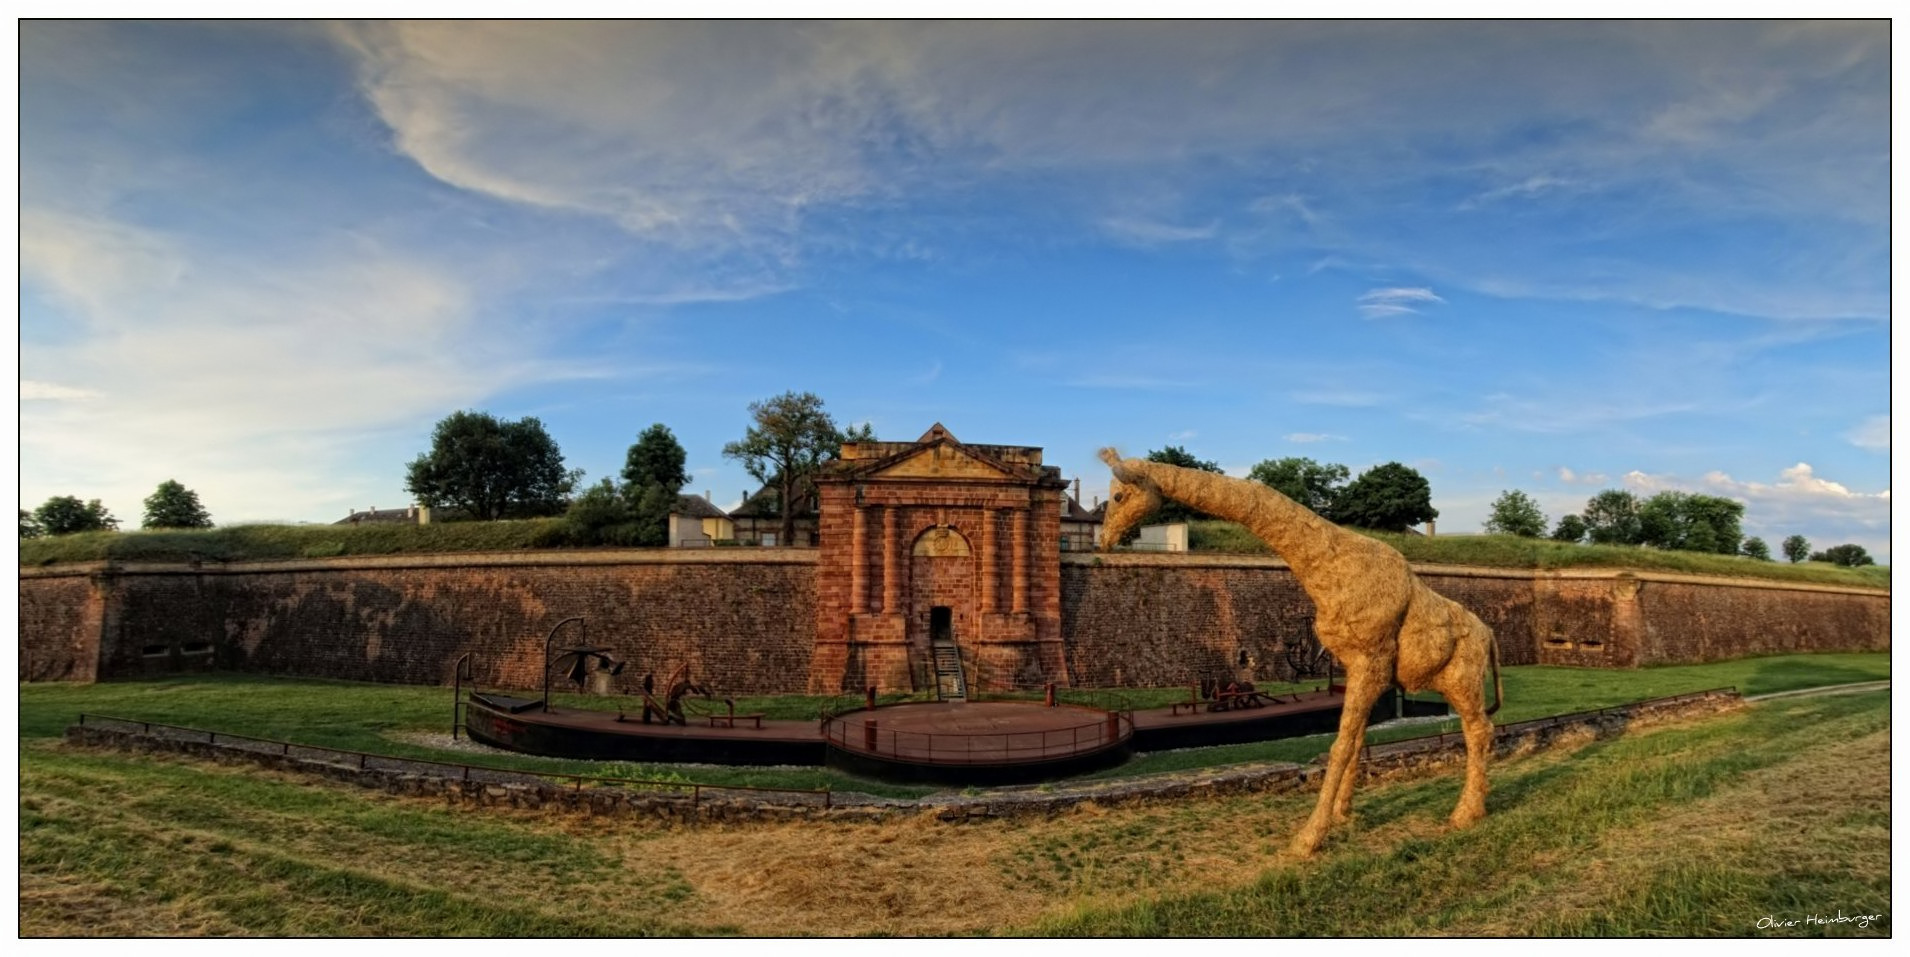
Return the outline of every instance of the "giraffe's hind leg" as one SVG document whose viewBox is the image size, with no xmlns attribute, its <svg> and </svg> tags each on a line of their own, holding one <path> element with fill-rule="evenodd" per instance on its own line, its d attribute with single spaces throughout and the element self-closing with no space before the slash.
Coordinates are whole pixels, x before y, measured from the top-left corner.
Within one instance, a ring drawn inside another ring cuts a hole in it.
<svg viewBox="0 0 1910 957">
<path fill-rule="evenodd" d="M 1435 686 L 1461 718 L 1467 753 L 1465 782 L 1458 802 L 1450 817 L 1450 823 L 1457 828 L 1467 827 L 1485 816 L 1485 800 L 1489 787 L 1486 770 L 1493 737 L 1493 725 L 1485 712 L 1483 684 L 1484 676 L 1478 668 L 1451 667 L 1442 673 Z"/>
</svg>

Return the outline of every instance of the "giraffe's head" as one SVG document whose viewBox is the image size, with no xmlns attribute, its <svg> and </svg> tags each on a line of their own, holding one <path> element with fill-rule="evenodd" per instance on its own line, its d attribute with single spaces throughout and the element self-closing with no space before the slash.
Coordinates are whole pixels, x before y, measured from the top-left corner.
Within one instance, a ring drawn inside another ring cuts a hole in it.
<svg viewBox="0 0 1910 957">
<path fill-rule="evenodd" d="M 1110 500 L 1102 531 L 1102 550 L 1109 550 L 1116 546 L 1125 535 L 1161 506 L 1162 497 L 1158 489 L 1142 475 L 1127 468 L 1116 450 L 1105 447 L 1099 455 L 1114 473 L 1110 486 Z"/>
</svg>

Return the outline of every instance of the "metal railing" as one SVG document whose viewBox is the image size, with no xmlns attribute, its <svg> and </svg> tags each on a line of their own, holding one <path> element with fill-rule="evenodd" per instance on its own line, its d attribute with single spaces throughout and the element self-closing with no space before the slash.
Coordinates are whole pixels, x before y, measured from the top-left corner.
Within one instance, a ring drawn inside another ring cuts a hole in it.
<svg viewBox="0 0 1910 957">
<path fill-rule="evenodd" d="M 341 767 L 420 773 L 420 769 L 443 769 L 457 773 L 435 776 L 495 784 L 548 784 L 559 781 L 579 792 L 588 784 L 593 787 L 612 786 L 635 790 L 667 789 L 690 792 L 692 806 L 698 805 L 705 792 L 747 792 L 819 796 L 824 809 L 832 806 L 831 789 L 786 788 L 624 778 L 508 768 L 385 755 L 256 737 L 83 712 L 79 716 L 78 725 L 138 727 L 143 734 L 269 755 L 315 760 Z"/>
<path fill-rule="evenodd" d="M 1062 728 L 1019 732 L 922 732 L 880 727 L 879 709 L 860 712 L 866 718 L 833 717 L 824 720 L 822 733 L 829 744 L 850 752 L 907 761 L 941 764 L 1008 764 L 1051 760 L 1092 752 L 1128 740 L 1134 731 L 1131 715 L 1119 712 L 1098 713 L 1090 720 Z"/>
</svg>

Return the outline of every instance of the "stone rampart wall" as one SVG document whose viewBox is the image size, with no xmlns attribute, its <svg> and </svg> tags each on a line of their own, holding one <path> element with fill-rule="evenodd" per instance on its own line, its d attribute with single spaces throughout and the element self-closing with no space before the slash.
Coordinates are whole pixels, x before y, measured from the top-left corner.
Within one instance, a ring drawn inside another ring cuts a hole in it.
<svg viewBox="0 0 1910 957">
<path fill-rule="evenodd" d="M 570 624 L 556 636 L 559 648 L 585 639 L 629 660 L 621 688 L 685 662 L 723 694 L 802 692 L 808 687 L 816 637 L 817 552 L 803 548 L 504 553 L 246 563 L 226 566 L 60 566 L 21 570 L 20 678 L 84 681 L 208 669 L 402 683 L 449 684 L 457 657 L 470 651 L 479 685 L 536 689 L 545 635 L 567 617 L 584 615 L 587 631 Z M 1724 659 L 1766 652 L 1888 650 L 1889 594 L 1882 591 L 1596 570 L 1531 573 L 1422 565 L 1416 570 L 1429 585 L 1471 609 L 1497 632 L 1502 663 L 1617 667 Z M 1169 686 L 1220 676 L 1279 679 L 1289 644 L 1310 636 L 1315 608 L 1280 561 L 1264 557 L 1122 553 L 1062 556 L 1060 574 L 1061 635 L 1070 682 L 1077 686 Z"/>
</svg>

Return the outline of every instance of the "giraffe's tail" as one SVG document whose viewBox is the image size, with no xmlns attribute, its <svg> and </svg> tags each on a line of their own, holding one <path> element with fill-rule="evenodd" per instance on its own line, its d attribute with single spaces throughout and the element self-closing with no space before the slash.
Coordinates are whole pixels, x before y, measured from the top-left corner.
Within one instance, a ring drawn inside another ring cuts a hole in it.
<svg viewBox="0 0 1910 957">
<path fill-rule="evenodd" d="M 1491 630 L 1487 629 L 1487 641 L 1490 667 L 1494 686 L 1494 702 L 1485 709 L 1485 715 L 1490 716 L 1500 709 L 1504 699 L 1502 680 L 1499 667 L 1496 636 Z"/>
</svg>

